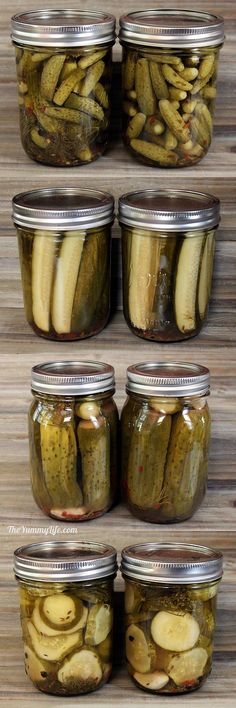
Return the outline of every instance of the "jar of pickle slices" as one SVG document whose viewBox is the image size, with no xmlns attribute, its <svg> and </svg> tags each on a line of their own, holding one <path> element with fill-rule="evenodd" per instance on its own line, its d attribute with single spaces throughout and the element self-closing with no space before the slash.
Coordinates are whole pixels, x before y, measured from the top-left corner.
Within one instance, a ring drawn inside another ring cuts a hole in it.
<svg viewBox="0 0 236 708">
<path fill-rule="evenodd" d="M 140 337 L 157 341 L 170 342 L 182 340 L 197 335 L 206 321 L 211 290 L 215 241 L 215 234 L 220 218 L 220 203 L 218 198 L 210 194 L 181 190 L 147 190 L 125 194 L 119 199 L 119 218 L 122 230 L 123 280 L 123 304 L 125 319 L 132 332 Z"/>
<path fill-rule="evenodd" d="M 121 569 L 125 582 L 125 615 L 126 627 L 125 646 L 128 671 L 138 688 L 152 693 L 171 694 L 187 693 L 200 687 L 210 673 L 212 665 L 213 641 L 215 625 L 216 597 L 220 580 L 222 576 L 222 554 L 218 551 L 203 546 L 182 544 L 158 543 L 151 542 L 128 547 L 122 551 Z"/>
<path fill-rule="evenodd" d="M 16 195 L 13 199 L 13 219 L 17 231 L 25 312 L 28 323 L 38 335 L 55 340 L 67 340 L 82 339 L 96 334 L 104 328 L 109 317 L 110 307 L 110 274 L 111 228 L 114 217 L 114 198 L 109 194 L 95 190 L 75 188 L 58 188 L 56 189 L 40 189 Z"/>
<path fill-rule="evenodd" d="M 172 9 L 148 9 L 127 14 L 120 18 L 120 41 L 123 47 L 123 140 L 135 158 L 151 166 L 160 167 L 184 167 L 195 164 L 205 156 L 211 143 L 213 124 L 219 50 L 224 40 L 224 20 L 220 17 L 199 11 Z"/>
<path fill-rule="evenodd" d="M 112 396 L 115 390 L 114 369 L 110 365 L 94 361 L 66 361 L 45 363 L 32 368 L 32 391 L 34 398 L 29 411 L 29 435 L 31 482 L 35 501 L 45 514 L 57 519 L 82 521 L 100 516 L 110 508 L 116 499 L 117 487 L 117 444 L 118 412 Z"/>
<path fill-rule="evenodd" d="M 15 46 L 19 99 L 21 140 L 26 153 L 34 160 L 46 164 L 64 167 L 88 163 L 99 157 L 107 147 L 110 116 L 110 97 L 112 62 L 112 46 L 115 41 L 115 17 L 103 12 L 86 10 L 61 10 L 51 9 L 25 12 L 15 15 L 12 19 L 12 39 Z"/>
<path fill-rule="evenodd" d="M 121 416 L 122 440 L 122 471 L 124 498 L 131 512 L 141 520 L 156 523 L 168 523 L 182 521 L 192 516 L 202 502 L 206 490 L 211 421 L 207 400 L 210 386 L 209 370 L 205 367 L 188 363 L 146 362 L 127 367 L 127 397 Z"/>
<path fill-rule="evenodd" d="M 25 669 L 28 676 L 37 688 L 46 693 L 62 696 L 85 694 L 100 688 L 109 679 L 112 669 L 113 586 L 113 580 L 116 574 L 116 552 L 113 547 L 91 542 L 63 542 L 59 541 L 34 544 L 16 549 L 14 556 L 14 571 L 19 584 L 21 621 L 24 646 Z"/>
</svg>

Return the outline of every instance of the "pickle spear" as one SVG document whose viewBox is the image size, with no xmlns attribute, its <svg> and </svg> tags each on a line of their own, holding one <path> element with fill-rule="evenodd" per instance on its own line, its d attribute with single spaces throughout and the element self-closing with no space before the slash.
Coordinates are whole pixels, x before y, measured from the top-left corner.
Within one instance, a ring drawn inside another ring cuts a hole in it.
<svg viewBox="0 0 236 708">
<path fill-rule="evenodd" d="M 198 304 L 199 314 L 202 321 L 205 317 L 208 304 L 211 290 L 212 276 L 213 267 L 214 249 L 214 231 L 210 231 L 207 235 L 203 253 L 202 260 L 199 282 L 198 291 Z"/>
<path fill-rule="evenodd" d="M 57 268 L 53 292 L 52 311 L 52 323 L 55 330 L 58 334 L 70 333 L 73 304 L 82 253 L 86 232 L 80 231 L 70 231 L 65 233 L 57 263 Z"/>
<path fill-rule="evenodd" d="M 104 232 L 97 232 L 87 235 L 84 243 L 78 279 L 75 294 L 71 325 L 72 331 L 80 332 L 82 333 L 88 329 L 92 328 L 97 309 L 100 305 L 102 296 L 104 290 L 109 290 L 107 282 L 109 259 L 103 256 L 107 250 L 106 244 L 107 236 Z"/>
<path fill-rule="evenodd" d="M 56 252 L 56 241 L 54 233 L 45 231 L 35 231 L 32 255 L 32 307 L 34 323 L 41 331 L 49 332 L 50 324 L 50 307 L 51 295 L 54 273 L 54 268 Z"/>
<path fill-rule="evenodd" d="M 135 229 L 132 234 L 131 253 L 129 284 L 129 314 L 132 324 L 139 329 L 145 330 L 149 329 L 153 326 L 155 319 L 154 303 L 159 269 L 160 255 L 160 240 L 151 232 Z"/>
<path fill-rule="evenodd" d="M 185 333 L 193 331 L 196 327 L 196 311 L 197 289 L 202 250 L 205 237 L 203 231 L 192 236 L 188 235 L 184 240 L 181 248 L 177 266 L 177 271 L 175 287 L 175 306 L 176 322 L 180 332 Z"/>
</svg>

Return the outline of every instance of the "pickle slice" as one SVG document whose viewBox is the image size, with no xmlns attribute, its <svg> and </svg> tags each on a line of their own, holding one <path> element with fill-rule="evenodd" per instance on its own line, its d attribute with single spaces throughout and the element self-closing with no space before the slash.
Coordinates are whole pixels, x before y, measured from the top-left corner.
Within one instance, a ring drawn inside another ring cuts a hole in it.
<svg viewBox="0 0 236 708">
<path fill-rule="evenodd" d="M 167 669 L 169 677 L 174 681 L 176 685 L 180 685 L 198 678 L 203 674 L 206 663 L 208 659 L 208 652 L 203 648 L 197 647 L 189 651 L 183 652 L 174 656 L 170 660 L 169 665 Z"/>
<path fill-rule="evenodd" d="M 32 616 L 32 621 L 34 625 L 38 632 L 46 635 L 47 636 L 55 636 L 61 633 L 68 634 L 73 634 L 74 632 L 84 628 L 86 624 L 88 613 L 88 609 L 83 605 L 82 614 L 76 623 L 72 620 L 72 627 L 67 629 L 63 629 L 55 628 L 46 622 L 41 613 L 42 607 L 42 603 L 41 599 L 36 599 L 35 605 Z M 77 607 L 80 601 L 77 601 Z"/>
<path fill-rule="evenodd" d="M 59 670 L 57 675 L 59 682 L 68 688 L 73 687 L 77 688 L 81 692 L 87 692 L 91 690 L 94 690 L 101 681 L 102 677 L 102 668 L 98 657 L 95 651 L 86 648 L 72 655 L 69 660 L 66 660 Z"/>
<path fill-rule="evenodd" d="M 70 635 L 61 634 L 51 637 L 46 636 L 39 634 L 30 620 L 27 624 L 27 628 L 32 644 L 34 650 L 40 659 L 45 659 L 48 661 L 57 661 L 62 659 L 76 646 L 78 647 L 82 645 L 83 641 L 83 635 L 81 630 Z"/>
<path fill-rule="evenodd" d="M 188 649 L 191 649 L 197 643 L 200 633 L 200 629 L 198 623 L 190 613 L 181 614 L 175 614 L 164 611 L 161 611 L 154 616 L 151 625 L 151 634 L 156 644 L 165 649 L 170 651 L 183 652 Z"/>
<path fill-rule="evenodd" d="M 46 663 L 41 661 L 34 652 L 28 645 L 24 645 L 25 669 L 26 673 L 33 682 L 37 682 L 45 681 L 46 678 L 48 678 L 48 673 L 46 669 Z"/>
<path fill-rule="evenodd" d="M 144 674 L 136 672 L 133 675 L 133 677 L 141 686 L 150 690 L 157 691 L 163 688 L 167 684 L 169 680 L 169 676 L 165 672 L 161 671 L 154 671 L 156 672 Z"/>
<path fill-rule="evenodd" d="M 154 669 L 156 654 L 155 648 L 151 641 L 148 641 L 142 629 L 134 624 L 132 624 L 127 628 L 126 635 L 126 655 L 127 659 L 135 670 L 140 673 L 145 674 Z"/>
<path fill-rule="evenodd" d="M 85 637 L 85 643 L 94 646 L 99 644 L 104 641 L 110 632 L 112 628 L 113 618 L 112 608 L 108 605 L 102 604 L 98 604 L 90 609 L 88 617 L 87 622 Z"/>
</svg>

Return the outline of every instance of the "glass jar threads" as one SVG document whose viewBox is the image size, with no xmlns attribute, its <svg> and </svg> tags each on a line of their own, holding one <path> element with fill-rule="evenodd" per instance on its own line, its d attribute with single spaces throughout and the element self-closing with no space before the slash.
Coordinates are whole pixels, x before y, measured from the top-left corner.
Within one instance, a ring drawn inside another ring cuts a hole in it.
<svg viewBox="0 0 236 708">
<path fill-rule="evenodd" d="M 128 397 L 123 408 L 121 419 L 122 435 L 122 475 L 125 500 L 131 512 L 141 520 L 156 523 L 168 523 L 182 521 L 192 516 L 203 500 L 207 479 L 208 455 L 211 427 L 211 420 L 206 397 L 209 393 L 210 382 L 209 371 L 206 367 L 188 363 L 146 362 L 127 367 L 127 389 Z"/>
<path fill-rule="evenodd" d="M 81 521 L 101 516 L 111 507 L 116 498 L 117 486 L 116 472 L 118 412 L 112 397 L 115 390 L 114 369 L 110 365 L 94 361 L 65 361 L 63 362 L 52 362 L 34 366 L 32 370 L 32 390 L 34 399 L 29 412 L 29 434 L 31 481 L 33 494 L 36 502 L 45 514 L 57 519 Z"/>
<path fill-rule="evenodd" d="M 208 13 L 186 10 L 154 9 L 132 12 L 120 18 L 120 41 L 123 47 L 123 139 L 131 153 L 137 159 L 151 166 L 162 167 L 183 167 L 197 163 L 207 152 L 211 142 L 216 91 L 217 68 L 219 52 L 224 40 L 224 23 L 222 18 Z"/>
<path fill-rule="evenodd" d="M 153 693 L 176 694 L 192 691 L 200 687 L 210 673 L 212 664 L 213 640 L 215 625 L 216 596 L 222 573 L 222 554 L 212 549 L 196 545 L 146 543 L 129 547 L 123 549 L 121 568 L 125 581 L 126 645 L 126 655 L 128 670 L 138 688 Z"/>
<path fill-rule="evenodd" d="M 109 194 L 94 190 L 70 188 L 58 188 L 56 189 L 40 189 L 16 195 L 13 199 L 13 219 L 17 230 L 25 311 L 28 322 L 38 335 L 55 340 L 67 340 L 80 339 L 97 334 L 104 328 L 108 320 L 110 308 L 110 272 L 111 226 L 113 222 L 114 198 Z"/>
<path fill-rule="evenodd" d="M 28 156 L 41 163 L 63 167 L 88 163 L 98 158 L 104 151 L 107 145 L 110 116 L 110 97 L 112 62 L 112 46 L 115 41 L 115 17 L 99 11 L 67 10 L 49 9 L 17 14 L 12 19 L 12 39 L 15 46 L 19 97 L 21 139 L 24 149 Z"/>
<path fill-rule="evenodd" d="M 122 230 L 123 276 L 123 304 L 125 319 L 133 333 L 144 338 L 159 341 L 178 341 L 194 336 L 199 333 L 206 320 L 212 280 L 215 234 L 219 221 L 220 204 L 218 198 L 208 194 L 182 190 L 147 190 L 125 194 L 119 199 L 119 218 Z"/>
<path fill-rule="evenodd" d="M 21 619 L 26 673 L 37 688 L 43 692 L 60 696 L 78 695 L 96 690 L 108 680 L 112 670 L 113 585 L 113 580 L 116 574 L 116 552 L 113 547 L 91 542 L 62 542 L 58 541 L 34 544 L 16 549 L 14 556 L 14 571 L 19 584 Z"/>
</svg>

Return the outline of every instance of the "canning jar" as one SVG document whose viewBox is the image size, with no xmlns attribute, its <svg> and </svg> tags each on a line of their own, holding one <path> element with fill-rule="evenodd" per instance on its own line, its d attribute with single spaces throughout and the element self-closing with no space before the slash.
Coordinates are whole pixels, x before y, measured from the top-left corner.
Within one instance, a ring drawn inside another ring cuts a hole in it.
<svg viewBox="0 0 236 708">
<path fill-rule="evenodd" d="M 207 13 L 188 10 L 154 9 L 132 12 L 120 18 L 120 41 L 123 47 L 123 135 L 124 143 L 135 158 L 151 166 L 160 167 L 185 167 L 199 162 L 207 152 L 211 142 L 216 92 L 217 68 L 220 48 L 224 39 L 224 23 L 223 18 Z"/>
<path fill-rule="evenodd" d="M 173 362 L 145 362 L 127 367 L 127 390 L 128 397 L 123 408 L 121 419 L 122 435 L 122 473 L 124 497 L 130 511 L 141 520 L 156 523 L 168 523 L 182 521 L 192 516 L 202 502 L 205 492 L 207 480 L 208 456 L 211 428 L 211 420 L 207 401 L 210 385 L 210 377 L 208 368 L 196 364 Z"/>
<path fill-rule="evenodd" d="M 182 544 L 145 543 L 123 549 L 121 568 L 125 580 L 126 654 L 128 670 L 137 687 L 152 693 L 173 694 L 185 693 L 199 688 L 211 671 L 215 623 L 216 597 L 222 573 L 222 554 L 218 551 L 203 546 Z"/>
<path fill-rule="evenodd" d="M 95 690 L 108 681 L 112 670 L 113 585 L 113 580 L 116 574 L 116 552 L 113 547 L 91 542 L 63 542 L 59 541 L 34 544 L 16 549 L 14 556 L 14 571 L 19 584 L 21 621 L 24 646 L 25 672 L 38 689 L 44 692 L 61 696 L 84 694 Z"/>
<path fill-rule="evenodd" d="M 12 19 L 12 38 L 16 51 L 16 62 L 19 98 L 20 120 L 20 128 L 23 147 L 29 157 L 41 163 L 58 166 L 72 166 L 91 162 L 100 156 L 107 146 L 110 117 L 110 97 L 112 62 L 112 46 L 115 41 L 115 17 L 104 12 L 85 10 L 61 10 L 52 9 L 26 12 L 15 15 Z"/>
<path fill-rule="evenodd" d="M 181 190 L 147 190 L 125 194 L 121 197 L 119 203 L 119 218 L 122 230 L 123 280 L 123 306 L 125 319 L 133 333 L 146 339 L 168 342 L 178 341 L 197 335 L 206 321 L 212 281 L 215 238 L 215 234 L 219 221 L 220 204 L 218 199 L 210 194 Z"/>
<path fill-rule="evenodd" d="M 110 365 L 94 361 L 61 361 L 41 364 L 32 368 L 32 391 L 34 399 L 29 409 L 29 435 L 31 482 L 35 501 L 45 514 L 57 519 L 81 521 L 101 516 L 110 508 L 116 499 L 117 485 L 116 473 L 118 412 L 112 396 L 115 390 L 114 369 Z"/>
<path fill-rule="evenodd" d="M 111 228 L 113 221 L 114 199 L 110 194 L 94 190 L 75 188 L 58 188 L 56 189 L 40 189 L 16 195 L 13 200 L 13 219 L 17 231 L 25 312 L 27 320 L 36 334 L 54 340 L 67 340 L 82 339 L 96 334 L 102 330 L 107 322 L 110 310 L 110 272 Z"/>
</svg>

